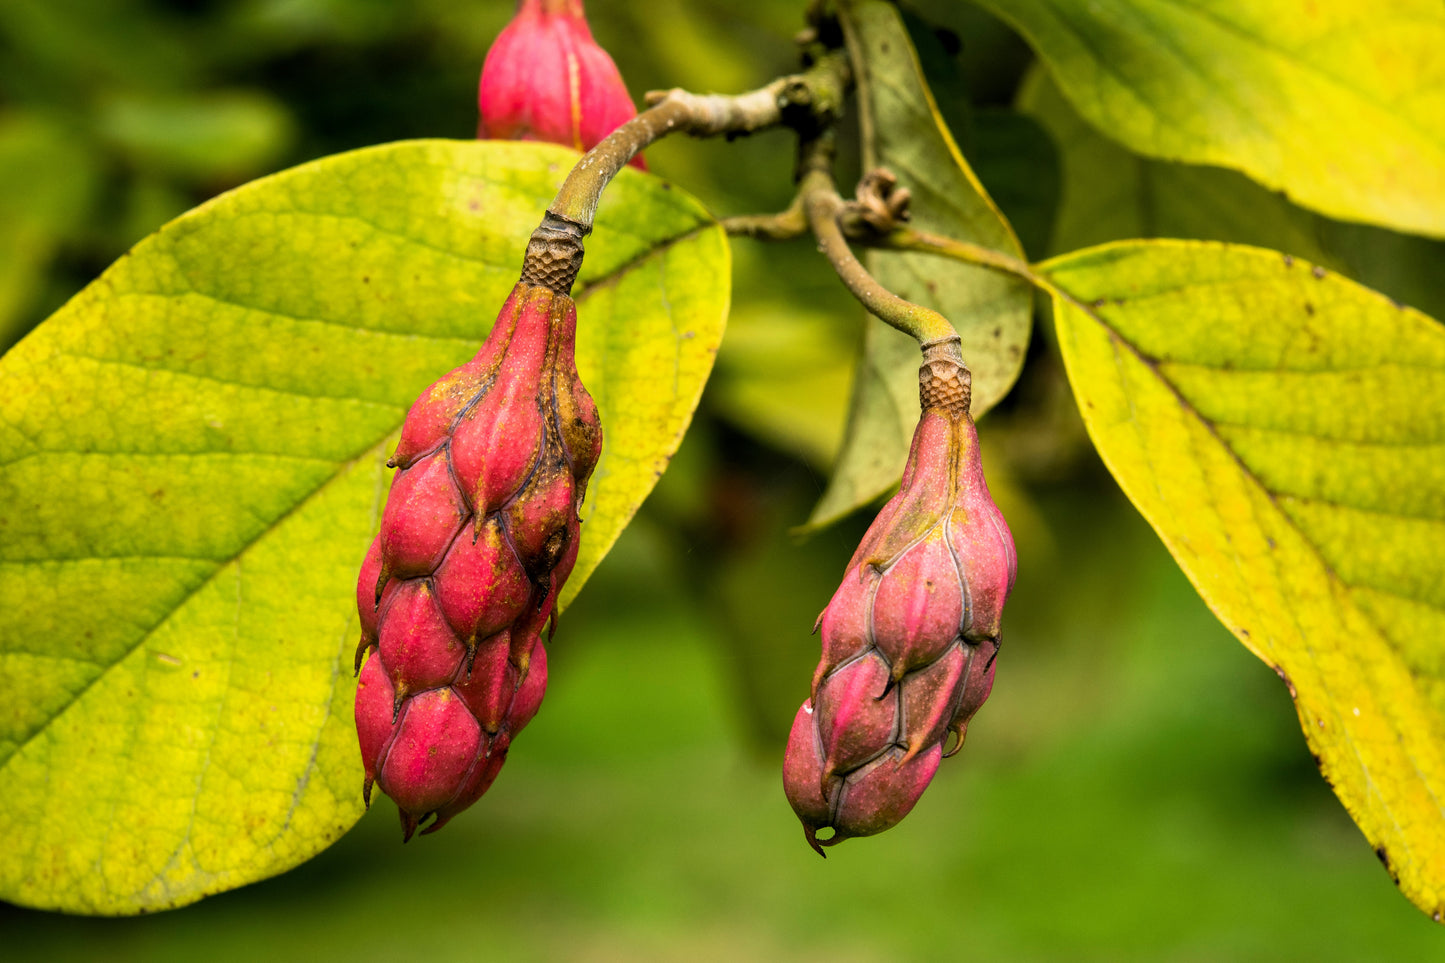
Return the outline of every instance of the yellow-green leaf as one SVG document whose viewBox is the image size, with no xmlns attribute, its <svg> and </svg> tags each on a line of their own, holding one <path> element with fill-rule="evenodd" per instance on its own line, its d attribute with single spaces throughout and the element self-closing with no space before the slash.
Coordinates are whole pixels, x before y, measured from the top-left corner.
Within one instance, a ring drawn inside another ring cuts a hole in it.
<svg viewBox="0 0 1445 963">
<path fill-rule="evenodd" d="M 1058 290 L 1054 300 L 1060 344 L 1085 422 L 1108 467 L 1223 623 L 1285 679 L 1321 770 L 1407 896 L 1438 921 L 1445 910 L 1445 326 L 1321 268 L 1267 250 L 1209 243 L 1142 241 L 1105 245 L 1047 262 L 1041 267 Z"/>
<path fill-rule="evenodd" d="M 1294 205 L 1234 170 L 1152 160 L 1135 154 L 1097 132 L 1072 109 L 1045 70 L 1036 67 L 1019 91 L 1019 105 L 1045 125 L 1061 152 L 1064 176 L 1063 193 L 1051 247 L 1054 254 L 1115 240 L 1158 237 L 1229 241 L 1271 248 L 1341 272 L 1377 290 L 1436 316 L 1445 316 L 1445 289 L 1438 283 L 1445 260 L 1445 241 L 1401 234 L 1367 225 L 1334 221 Z"/>
<path fill-rule="evenodd" d="M 1095 127 L 1140 153 L 1161 158 L 1234 168 L 1326 215 L 1445 237 L 1445 56 L 1445 6 L 1433 0 L 1274 0 L 1218 0 L 1205 4 L 1165 0 L 982 0 L 983 4 L 1017 28 L 1039 52 L 1078 111 Z"/>
<path fill-rule="evenodd" d="M 967 240 L 1022 257 L 1017 239 L 963 157 L 938 112 L 896 6 L 881 0 L 863 0 L 845 5 L 841 16 L 857 74 L 865 167 L 886 166 L 913 195 L 911 224 L 918 229 Z M 885 287 L 904 298 L 940 311 L 960 330 L 964 357 L 973 372 L 973 415 L 979 418 L 1011 389 L 1023 362 L 1030 329 L 1032 291 L 1018 279 L 926 254 L 871 252 L 866 259 L 869 269 Z M 870 317 L 855 378 L 845 439 L 829 485 L 808 524 L 825 525 L 873 500 L 898 482 L 918 416 L 917 385 L 918 345 L 909 337 Z"/>
<path fill-rule="evenodd" d="M 377 523 L 390 472 L 383 466 L 408 405 L 427 384 L 474 353 L 519 273 L 526 239 L 577 155 L 561 148 L 532 144 L 417 141 L 331 157 L 251 184 L 179 218 L 134 249 L 0 361 L 0 609 L 6 612 L 0 663 L 0 897 L 26 905 L 115 915 L 173 907 L 287 869 L 326 847 L 361 815 L 361 767 L 351 720 L 355 574 Z M 579 307 L 578 368 L 601 408 L 607 442 L 589 494 L 583 549 L 562 601 L 571 598 L 624 527 L 677 446 L 711 366 L 727 311 L 729 263 L 725 235 L 693 199 L 655 178 L 629 169 L 608 190 L 575 292 Z"/>
</svg>

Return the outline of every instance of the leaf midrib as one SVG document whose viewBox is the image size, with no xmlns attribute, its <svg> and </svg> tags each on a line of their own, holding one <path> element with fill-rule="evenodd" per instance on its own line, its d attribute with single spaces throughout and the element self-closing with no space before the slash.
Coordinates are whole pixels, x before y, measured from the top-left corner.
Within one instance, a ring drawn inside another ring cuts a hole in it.
<svg viewBox="0 0 1445 963">
<path fill-rule="evenodd" d="M 236 552 L 228 558 L 214 560 L 217 567 L 176 602 L 169 612 L 142 632 L 138 639 L 107 664 L 93 663 L 102 666 L 101 671 L 55 710 L 14 741 L 14 748 L 0 756 L 0 773 L 7 767 L 11 759 L 80 700 L 95 686 L 148 641 L 172 615 L 213 582 L 224 571 L 293 515 L 322 494 L 351 468 L 359 464 L 369 456 L 373 457 L 402 423 L 400 419 L 376 439 L 370 442 L 355 456 L 338 462 L 335 470 L 291 506 L 237 548 Z M 582 289 L 574 300 L 581 301 L 593 290 L 605 284 L 614 282 L 652 258 L 717 224 L 712 219 L 705 219 L 685 231 L 666 238 Z M 48 558 L 35 561 L 52 561 Z"/>
<path fill-rule="evenodd" d="M 1212 422 L 1201 414 L 1158 369 L 1147 356 L 1141 353 L 1102 316 L 1060 287 L 1054 286 L 1053 292 L 1099 326 L 1115 346 L 1127 350 L 1172 395 L 1182 411 L 1196 420 L 1259 492 L 1263 493 L 1281 521 L 1295 531 L 1302 544 L 1306 545 L 1325 574 L 1341 590 L 1337 604 L 1348 604 L 1360 620 L 1370 626 L 1381 644 L 1403 662 L 1403 658 L 1382 629 L 1354 601 L 1350 591 L 1358 587 L 1373 590 L 1372 586 L 1355 586 L 1345 580 L 1323 556 L 1319 547 L 1280 504 L 1277 495 L 1257 477 L 1234 449 L 1220 436 Z M 1335 729 L 1349 745 L 1358 768 L 1379 806 L 1387 812 L 1396 829 L 1395 841 L 1408 853 L 1412 850 L 1394 812 L 1374 786 L 1373 773 L 1363 763 L 1360 751 L 1347 725 L 1337 724 Z M 1442 815 L 1445 810 L 1413 756 L 1396 736 L 1401 754 L 1409 760 L 1417 778 Z M 1309 636 L 1297 625 L 1297 634 L 1312 661 L 1317 661 L 1309 642 Z M 1333 702 L 1325 700 L 1330 710 L 1341 723 L 1344 717 Z M 1414 678 L 1408 667 L 1404 666 L 1406 673 Z M 1280 666 L 1270 665 L 1279 672 Z"/>
<path fill-rule="evenodd" d="M 1054 292 L 1102 328 L 1114 343 L 1123 347 L 1168 390 L 1182 410 L 1195 419 L 1229 456 L 1243 474 L 1267 497 L 1277 513 L 1309 547 L 1324 570 L 1339 586 L 1347 590 L 1358 587 L 1343 578 L 1323 556 L 1320 548 L 1299 525 L 1294 518 L 1280 503 L 1281 498 L 1336 504 L 1327 499 L 1275 491 L 1262 480 L 1219 432 L 1216 423 L 1201 413 L 1171 380 L 1164 376 L 1158 363 L 1140 350 L 1096 311 L 1061 288 L 1055 287 Z M 1422 604 L 1445 613 L 1445 608 L 1417 599 Z M 1327 443 L 1333 440 L 1322 436 L 1301 434 Z M 1362 511 L 1370 510 L 1342 504 L 1344 508 Z M 1381 639 L 1385 637 L 1378 626 L 1374 626 Z M 1423 520 L 1436 521 L 1440 519 L 1431 517 Z M 1375 512 L 1379 514 L 1396 515 L 1389 512 Z M 1402 518 L 1411 518 L 1406 515 L 1397 515 Z"/>
</svg>

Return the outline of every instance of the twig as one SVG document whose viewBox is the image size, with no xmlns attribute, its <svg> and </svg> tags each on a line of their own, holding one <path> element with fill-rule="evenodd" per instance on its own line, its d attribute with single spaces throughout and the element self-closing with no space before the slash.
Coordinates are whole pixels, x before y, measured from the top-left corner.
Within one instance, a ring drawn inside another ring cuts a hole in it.
<svg viewBox="0 0 1445 963">
<path fill-rule="evenodd" d="M 871 275 L 853 253 L 839 221 L 847 206 L 836 190 L 831 171 L 832 161 L 831 135 L 823 135 L 800 147 L 800 195 L 808 223 L 819 243 L 820 249 L 849 291 L 873 314 L 892 326 L 914 337 L 923 348 L 948 342 L 957 343 L 959 337 L 955 328 L 942 314 L 899 297 L 886 289 Z"/>
<path fill-rule="evenodd" d="M 601 193 L 614 176 L 640 151 L 666 134 L 684 132 L 694 136 L 743 135 L 785 123 L 805 133 L 829 126 L 839 112 L 848 78 L 848 60 L 840 50 L 822 56 L 807 72 L 778 79 L 760 89 L 736 96 L 700 95 L 677 89 L 650 95 L 651 106 L 613 132 L 584 156 L 569 174 L 528 245 L 521 278 L 566 293 L 580 268 L 584 238 L 592 229 Z"/>
</svg>

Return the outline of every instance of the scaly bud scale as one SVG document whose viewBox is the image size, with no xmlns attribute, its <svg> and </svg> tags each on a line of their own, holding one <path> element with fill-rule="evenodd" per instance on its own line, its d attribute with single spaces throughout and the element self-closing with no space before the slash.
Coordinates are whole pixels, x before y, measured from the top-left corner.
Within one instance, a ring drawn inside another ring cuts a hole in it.
<svg viewBox="0 0 1445 963">
<path fill-rule="evenodd" d="M 574 369 L 575 305 L 565 294 L 524 282 L 515 287 L 478 356 L 442 378 L 420 397 L 407 416 L 392 464 L 397 468 L 378 535 L 365 558 L 356 589 L 361 628 L 356 719 L 368 800 L 373 783 L 397 801 L 407 839 L 429 815 L 436 818 L 423 832 L 434 831 L 477 799 L 494 781 L 515 735 L 536 714 L 546 686 L 546 659 L 541 636 L 577 556 L 582 498 L 600 454 L 601 430 L 596 408 Z"/>
<path fill-rule="evenodd" d="M 637 113 L 621 76 L 610 56 L 595 42 L 585 16 L 582 0 L 522 0 L 512 21 L 496 39 L 485 60 L 479 84 L 479 138 L 537 140 L 561 144 L 583 151 L 590 149 Z M 646 170 L 640 155 L 631 164 Z"/>
<path fill-rule="evenodd" d="M 968 370 L 954 360 L 931 358 L 920 369 L 921 413 L 898 494 L 882 509 L 857 550 L 834 597 L 820 617 L 823 656 L 814 676 L 811 695 L 796 714 L 784 765 L 785 790 L 812 846 L 818 850 L 847 838 L 875 834 L 893 826 L 911 810 L 938 769 L 950 731 L 961 744 L 966 726 L 991 691 L 1003 604 L 1015 578 L 1016 559 L 1009 529 L 990 497 L 982 471 L 975 428 L 969 414 Z"/>
</svg>

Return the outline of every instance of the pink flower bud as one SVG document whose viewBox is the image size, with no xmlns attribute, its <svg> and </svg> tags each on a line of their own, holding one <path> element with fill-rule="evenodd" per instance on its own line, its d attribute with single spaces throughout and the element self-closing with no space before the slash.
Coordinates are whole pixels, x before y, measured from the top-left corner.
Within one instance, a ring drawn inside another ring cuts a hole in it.
<svg viewBox="0 0 1445 963">
<path fill-rule="evenodd" d="M 882 509 L 857 550 L 837 592 L 820 617 L 823 656 L 813 678 L 812 693 L 795 718 L 784 766 L 785 791 L 816 850 L 847 838 L 873 834 L 893 826 L 911 810 L 935 773 L 951 731 L 961 746 L 966 726 L 991 691 L 1003 606 L 1016 576 L 1016 558 L 1010 532 L 989 494 L 982 471 L 976 432 L 969 413 L 969 375 L 961 364 L 946 357 L 927 360 L 920 370 L 921 414 L 898 494 Z M 827 829 L 833 834 L 819 840 L 818 831 Z"/>
<path fill-rule="evenodd" d="M 436 819 L 423 832 L 434 831 L 477 799 L 494 781 L 515 735 L 536 714 L 546 685 L 546 661 L 541 634 L 554 612 L 557 596 L 575 562 L 580 534 L 579 509 L 602 446 L 596 407 L 577 376 L 574 358 L 576 307 L 566 294 L 519 282 L 476 358 L 440 379 L 419 398 L 408 414 L 392 464 L 398 467 L 382 517 L 381 531 L 365 558 L 356 590 L 362 632 L 356 660 L 360 671 L 355 711 L 368 802 L 373 783 L 398 802 L 406 839 L 431 815 Z"/>
<path fill-rule="evenodd" d="M 495 139 L 538 140 L 589 150 L 637 112 L 612 58 L 594 41 L 580 0 L 521 0 L 515 16 L 495 41 L 486 58 L 481 75 L 478 99 L 480 114 L 478 137 Z M 647 169 L 640 155 L 632 160 L 634 167 Z"/>
</svg>

